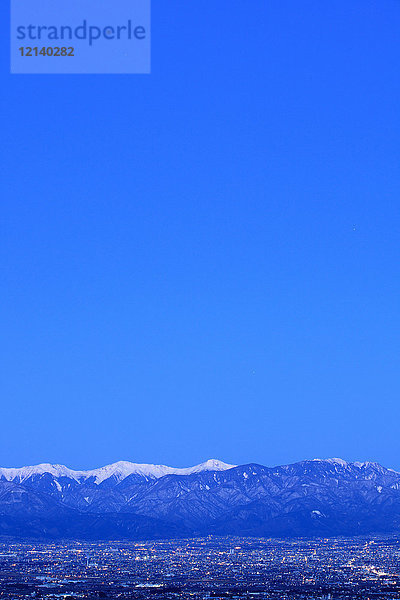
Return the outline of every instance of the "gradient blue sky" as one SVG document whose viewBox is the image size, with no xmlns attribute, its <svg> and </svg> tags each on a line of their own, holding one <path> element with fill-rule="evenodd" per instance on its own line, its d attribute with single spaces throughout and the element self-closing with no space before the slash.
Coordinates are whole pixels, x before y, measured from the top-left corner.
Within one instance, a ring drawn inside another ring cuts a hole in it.
<svg viewBox="0 0 400 600">
<path fill-rule="evenodd" d="M 56 461 L 77 468 L 94 467 L 121 459 L 184 466 L 214 457 L 233 463 L 256 462 L 271 465 L 307 458 L 337 456 L 350 460 L 375 460 L 400 469 L 400 2 L 396 0 L 258 0 L 250 1 L 153 0 L 153 73 L 149 76 L 9 76 L 8 21 L 4 2 L 1 7 L 1 204 L 0 243 L 1 410 L 0 465 L 9 466 Z"/>
</svg>

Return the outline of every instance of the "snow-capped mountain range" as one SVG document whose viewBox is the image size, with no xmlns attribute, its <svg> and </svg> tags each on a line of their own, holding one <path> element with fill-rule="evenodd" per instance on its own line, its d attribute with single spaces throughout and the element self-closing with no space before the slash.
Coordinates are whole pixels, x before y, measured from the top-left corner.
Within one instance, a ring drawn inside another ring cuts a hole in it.
<svg viewBox="0 0 400 600">
<path fill-rule="evenodd" d="M 143 464 L 134 463 L 127 461 L 121 461 L 92 470 L 73 470 L 63 465 L 43 463 L 35 466 L 27 466 L 19 468 L 0 468 L 0 480 L 15 481 L 22 483 L 31 478 L 48 474 L 56 479 L 65 478 L 72 479 L 77 482 L 82 482 L 89 480 L 98 485 L 112 477 L 116 482 L 120 482 L 131 475 L 135 475 L 151 479 L 157 479 L 166 475 L 172 474 L 179 475 L 188 475 L 205 471 L 221 471 L 232 468 L 237 465 L 230 465 L 215 459 L 209 459 L 203 463 L 187 468 L 176 468 L 163 465 Z"/>
<path fill-rule="evenodd" d="M 307 460 L 292 464 L 273 467 L 253 464 L 234 466 L 214 459 L 193 467 L 182 468 L 121 462 L 88 471 L 76 471 L 61 465 L 43 464 L 31 467 L 0 469 L 0 534 L 16 537 L 110 539 L 146 539 L 201 535 L 305 536 L 356 535 L 371 533 L 400 533 L 400 473 L 373 462 L 349 462 L 335 458 Z"/>
</svg>

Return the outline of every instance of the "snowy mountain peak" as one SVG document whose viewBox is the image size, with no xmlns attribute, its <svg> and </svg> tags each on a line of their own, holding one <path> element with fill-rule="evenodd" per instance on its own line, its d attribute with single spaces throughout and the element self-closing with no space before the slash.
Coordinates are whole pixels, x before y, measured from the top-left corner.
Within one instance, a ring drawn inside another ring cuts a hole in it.
<svg viewBox="0 0 400 600">
<path fill-rule="evenodd" d="M 100 483 L 111 476 L 120 481 L 131 475 L 136 475 L 148 478 L 157 479 L 166 475 L 188 475 L 205 471 L 222 471 L 233 467 L 236 465 L 230 465 L 215 459 L 211 459 L 194 467 L 184 468 L 179 468 L 169 467 L 165 465 L 141 464 L 124 461 L 120 461 L 95 470 L 86 472 L 88 477 L 94 477 L 96 483 Z"/>
<path fill-rule="evenodd" d="M 346 461 L 340 458 L 329 458 L 331 459 L 327 459 L 326 463 L 327 462 L 331 464 L 339 465 L 343 467 L 345 467 L 349 464 Z"/>
<path fill-rule="evenodd" d="M 234 467 L 237 465 L 231 465 L 223 462 L 217 459 L 208 459 L 207 461 L 189 469 L 193 473 L 204 471 L 223 471 Z"/>
<path fill-rule="evenodd" d="M 65 477 L 76 479 L 78 479 L 81 473 L 77 471 L 74 471 L 62 465 L 56 464 L 42 463 L 37 465 L 18 468 L 0 468 L 0 479 L 4 479 L 10 481 L 16 481 L 21 483 L 30 478 L 36 476 L 41 476 L 45 474 L 49 474 L 56 478 Z"/>
<path fill-rule="evenodd" d="M 317 458 L 313 459 L 313 462 L 321 462 L 330 464 L 337 465 L 344 467 L 348 466 L 348 462 L 340 458 L 332 458 L 324 459 Z"/>
<path fill-rule="evenodd" d="M 315 462 L 319 462 L 328 464 L 333 465 L 336 467 L 341 467 L 345 468 L 350 469 L 356 468 L 362 470 L 372 470 L 376 472 L 382 473 L 388 471 L 396 473 L 398 472 L 392 469 L 387 469 L 378 463 L 374 462 L 367 461 L 361 462 L 357 461 L 353 462 L 348 462 L 340 458 L 335 458 L 323 459 L 317 458 L 312 460 Z"/>
<path fill-rule="evenodd" d="M 35 477 L 39 477 L 49 474 L 58 479 L 65 477 L 79 482 L 92 479 L 97 485 L 111 478 L 115 481 L 119 482 L 132 475 L 153 479 L 157 479 L 167 475 L 188 475 L 205 471 L 222 471 L 233 467 L 236 465 L 230 465 L 215 459 L 211 459 L 194 467 L 184 468 L 174 468 L 163 465 L 143 464 L 134 463 L 126 461 L 121 461 L 96 469 L 84 471 L 73 470 L 63 465 L 45 463 L 37 465 L 18 468 L 0 468 L 0 479 L 22 483 L 27 480 Z"/>
</svg>

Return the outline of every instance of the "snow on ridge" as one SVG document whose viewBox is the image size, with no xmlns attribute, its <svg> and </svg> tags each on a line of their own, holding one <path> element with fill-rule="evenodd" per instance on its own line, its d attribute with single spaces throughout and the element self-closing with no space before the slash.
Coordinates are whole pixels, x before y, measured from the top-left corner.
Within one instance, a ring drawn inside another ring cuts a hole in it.
<svg viewBox="0 0 400 600">
<path fill-rule="evenodd" d="M 18 468 L 0 468 L 0 479 L 3 478 L 8 481 L 12 481 L 16 480 L 21 483 L 35 475 L 43 475 L 47 473 L 51 474 L 54 478 L 66 477 L 74 479 L 78 481 L 84 474 L 86 472 L 72 470 L 63 465 L 44 463 L 38 464 L 40 465 L 29 466 Z"/>
<path fill-rule="evenodd" d="M 340 465 L 345 467 L 346 466 L 349 464 L 348 462 L 340 458 L 329 458 L 327 459 L 316 458 L 312 459 L 312 462 L 322 462 L 331 464 L 335 464 Z"/>
<path fill-rule="evenodd" d="M 330 458 L 332 459 L 327 459 L 327 463 L 328 462 L 331 464 L 336 464 L 345 467 L 348 465 L 347 461 L 344 460 L 340 458 Z"/>
<path fill-rule="evenodd" d="M 21 483 L 33 476 L 40 476 L 47 473 L 52 475 L 56 479 L 63 477 L 73 479 L 78 482 L 93 478 L 95 483 L 99 484 L 112 477 L 119 482 L 123 480 L 127 477 L 134 474 L 153 479 L 157 479 L 169 474 L 188 475 L 205 471 L 222 471 L 237 466 L 224 463 L 215 459 L 211 459 L 194 467 L 184 468 L 174 468 L 163 465 L 141 464 L 125 461 L 121 461 L 96 469 L 84 471 L 78 471 L 70 469 L 63 465 L 43 463 L 38 465 L 18 468 L 0 468 L 0 479 L 4 479 L 8 481 L 16 481 Z"/>
<path fill-rule="evenodd" d="M 365 468 L 365 469 L 369 468 L 373 468 L 377 470 L 383 471 L 390 471 L 394 473 L 399 474 L 399 472 L 393 469 L 384 467 L 378 463 L 369 461 L 359 462 L 360 461 L 348 462 L 339 458 L 331 458 L 325 459 L 315 458 L 311 460 L 314 462 L 320 462 L 339 465 L 345 467 L 356 467 L 360 469 Z"/>
<path fill-rule="evenodd" d="M 184 468 L 179 468 L 169 467 L 165 465 L 141 464 L 122 461 L 91 471 L 86 472 L 88 477 L 95 477 L 95 483 L 100 483 L 112 476 L 120 482 L 127 477 L 134 474 L 157 479 L 169 474 L 184 475 L 188 475 L 204 471 L 226 470 L 235 466 L 224 463 L 215 459 L 211 459 L 194 467 Z"/>
<path fill-rule="evenodd" d="M 132 475 L 153 479 L 157 479 L 167 475 L 189 475 L 206 471 L 223 471 L 237 466 L 214 459 L 210 459 L 194 467 L 182 468 L 176 468 L 163 465 L 143 464 L 121 461 L 92 470 L 73 470 L 63 465 L 43 463 L 38 465 L 18 468 L 0 468 L 0 480 L 13 481 L 17 483 L 22 483 L 34 476 L 52 475 L 56 480 L 64 477 L 74 480 L 78 483 L 91 479 L 97 485 L 109 479 L 119 482 Z M 386 469 L 377 463 L 369 462 L 347 462 L 339 458 L 324 459 L 316 458 L 311 462 L 320 462 L 343 467 L 372 468 L 400 474 L 393 469 Z"/>
</svg>

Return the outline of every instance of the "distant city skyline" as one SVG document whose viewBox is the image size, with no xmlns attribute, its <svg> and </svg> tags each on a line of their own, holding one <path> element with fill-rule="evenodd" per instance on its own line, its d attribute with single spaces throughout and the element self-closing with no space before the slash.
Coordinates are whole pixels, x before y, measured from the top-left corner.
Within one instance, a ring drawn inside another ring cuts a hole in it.
<svg viewBox="0 0 400 600">
<path fill-rule="evenodd" d="M 8 2 L 0 5 L 3 52 L 0 56 L 1 111 L 0 244 L 1 415 L 0 466 L 20 466 L 49 462 L 89 470 L 121 460 L 186 467 L 213 457 L 234 464 L 282 465 L 312 458 L 340 457 L 348 461 L 373 461 L 400 471 L 399 431 L 400 399 L 400 168 L 400 3 L 387 0 L 242 2 L 226 0 L 211 3 L 152 0 L 152 71 L 151 75 L 45 76 L 9 75 Z"/>
<path fill-rule="evenodd" d="M 110 600 L 119 599 L 126 589 L 135 585 L 135 597 L 139 600 L 153 600 L 164 597 L 171 587 L 184 600 L 229 596 L 252 597 L 262 595 L 269 599 L 289 597 L 293 600 L 301 600 L 313 594 L 322 600 L 377 597 L 381 600 L 391 600 L 399 593 L 400 543 L 391 536 L 369 536 L 353 538 L 312 539 L 278 539 L 208 536 L 204 538 L 142 542 L 138 544 L 124 541 L 88 542 L 64 540 L 60 542 L 0 542 L 0 582 L 5 600 L 15 600 L 18 587 L 23 579 L 25 590 L 38 595 L 43 593 L 42 581 L 45 576 L 63 595 L 81 594 L 85 598 L 106 595 Z M 13 562 L 18 561 L 18 569 L 13 568 Z"/>
</svg>

